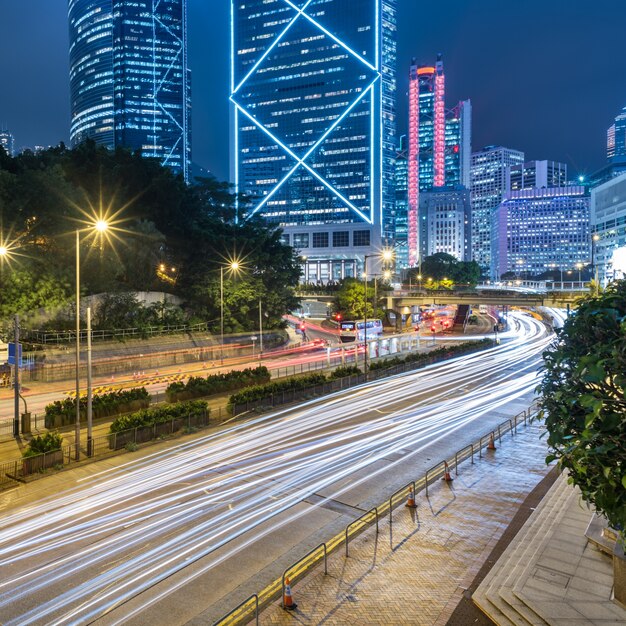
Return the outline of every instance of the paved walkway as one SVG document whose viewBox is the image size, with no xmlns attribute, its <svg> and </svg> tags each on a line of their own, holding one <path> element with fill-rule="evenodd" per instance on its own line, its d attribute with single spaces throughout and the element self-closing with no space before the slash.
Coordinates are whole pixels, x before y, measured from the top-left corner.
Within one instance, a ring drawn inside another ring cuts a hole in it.
<svg viewBox="0 0 626 626">
<path fill-rule="evenodd" d="M 473 465 L 467 462 L 460 466 L 458 476 L 450 486 L 442 482 L 430 490 L 430 499 L 418 493 L 418 509 L 414 511 L 403 507 L 396 509 L 392 526 L 383 520 L 378 536 L 373 527 L 351 542 L 349 559 L 338 553 L 330 557 L 326 577 L 321 567 L 293 587 L 298 609 L 288 613 L 279 606 L 270 607 L 261 616 L 260 624 L 355 624 L 373 626 L 446 625 L 463 593 L 467 589 L 526 496 L 549 471 L 544 462 L 546 451 L 545 440 L 540 438 L 540 425 L 532 425 L 513 438 L 507 434 L 497 451 L 488 453 Z"/>
</svg>

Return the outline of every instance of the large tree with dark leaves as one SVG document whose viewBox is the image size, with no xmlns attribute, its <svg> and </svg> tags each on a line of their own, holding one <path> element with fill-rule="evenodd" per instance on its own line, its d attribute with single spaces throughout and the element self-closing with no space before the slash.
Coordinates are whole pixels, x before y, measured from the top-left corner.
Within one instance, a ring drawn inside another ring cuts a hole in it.
<svg viewBox="0 0 626 626">
<path fill-rule="evenodd" d="M 575 313 L 568 318 L 550 349 L 544 353 L 545 366 L 543 380 L 539 388 L 551 452 L 547 462 L 557 459 L 560 465 L 569 471 L 572 482 L 579 486 L 585 500 L 592 503 L 600 513 L 604 514 L 612 526 L 623 532 L 626 525 L 626 279 L 614 283 L 598 296 L 589 296 L 581 301 Z"/>
<path fill-rule="evenodd" d="M 245 200 L 237 202 L 228 184 L 208 177 L 191 186 L 156 161 L 125 150 L 109 151 L 88 141 L 71 150 L 62 145 L 36 154 L 27 152 L 13 158 L 0 154 L 0 227 L 3 238 L 18 239 L 20 256 L 8 271 L 29 270 L 60 284 L 60 289 L 54 289 L 56 303 L 70 282 L 74 271 L 74 232 L 89 215 L 107 214 L 115 223 L 111 246 L 84 236 L 81 253 L 82 286 L 85 293 L 162 289 L 181 295 L 191 316 L 219 325 L 220 268 L 235 258 L 243 264 L 239 276 L 227 276 L 225 283 L 225 312 L 228 330 L 254 329 L 258 323 L 258 300 L 262 300 L 266 328 L 280 325 L 282 314 L 295 306 L 294 289 L 299 277 L 298 259 L 292 248 L 281 243 L 279 230 L 254 219 L 244 220 Z M 168 275 L 159 274 L 160 264 L 173 271 Z"/>
</svg>

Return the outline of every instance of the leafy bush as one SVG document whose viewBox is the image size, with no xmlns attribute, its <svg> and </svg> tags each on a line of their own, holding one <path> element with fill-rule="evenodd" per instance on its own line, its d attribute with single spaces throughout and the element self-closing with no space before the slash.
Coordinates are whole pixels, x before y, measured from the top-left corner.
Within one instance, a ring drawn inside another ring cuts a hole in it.
<svg viewBox="0 0 626 626">
<path fill-rule="evenodd" d="M 252 386 L 232 395 L 229 400 L 229 405 L 243 404 L 265 398 L 278 393 L 282 393 L 286 391 L 300 390 L 327 382 L 327 377 L 321 373 L 316 373 L 272 382 L 267 384 Z"/>
<path fill-rule="evenodd" d="M 28 448 L 23 452 L 23 457 L 31 457 L 50 452 L 56 451 L 61 449 L 62 441 L 62 436 L 57 432 L 49 431 L 42 435 L 33 437 L 29 443 Z"/>
<path fill-rule="evenodd" d="M 92 410 L 94 418 L 108 417 L 148 407 L 150 403 L 150 395 L 144 387 L 121 390 L 108 393 L 94 394 L 92 400 Z M 45 423 L 48 428 L 66 425 L 75 421 L 76 409 L 76 398 L 67 398 L 60 401 L 56 401 L 46 406 L 45 411 Z M 80 399 L 80 412 L 81 420 L 85 420 L 87 416 L 87 397 L 83 395 Z"/>
<path fill-rule="evenodd" d="M 207 414 L 209 410 L 206 401 L 192 401 L 160 406 L 141 410 L 130 414 L 117 417 L 112 423 L 110 427 L 110 433 L 116 433 L 132 429 L 137 427 L 148 426 L 169 422 L 173 419 L 186 418 L 190 415 Z"/>
<path fill-rule="evenodd" d="M 264 366 L 255 367 L 210 375 L 206 377 L 190 377 L 187 383 L 176 382 L 169 385 L 166 390 L 166 395 L 169 402 L 173 402 L 217 394 L 244 388 L 253 385 L 263 384 L 270 381 L 270 371 Z"/>
<path fill-rule="evenodd" d="M 626 406 L 626 280 L 620 280 L 609 285 L 605 292 L 595 297 L 589 296 L 581 301 L 574 315 L 568 317 L 561 330 L 557 331 L 557 339 L 544 354 L 544 376 L 540 386 L 542 415 L 545 419 L 550 449 L 547 463 L 557 459 L 560 467 L 568 469 L 570 482 L 578 486 L 584 500 L 593 504 L 598 512 L 604 515 L 612 527 L 620 532 L 623 541 L 626 537 Z"/>
<path fill-rule="evenodd" d="M 355 375 L 361 374 L 362 370 L 356 366 L 341 366 L 337 368 L 329 375 L 329 379 L 332 380 L 350 376 Z"/>
</svg>

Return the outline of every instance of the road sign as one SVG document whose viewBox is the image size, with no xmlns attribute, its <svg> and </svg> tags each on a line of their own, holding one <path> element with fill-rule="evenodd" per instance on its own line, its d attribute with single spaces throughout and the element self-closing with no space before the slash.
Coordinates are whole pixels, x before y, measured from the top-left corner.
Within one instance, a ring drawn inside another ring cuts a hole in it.
<svg viewBox="0 0 626 626">
<path fill-rule="evenodd" d="M 8 343 L 8 363 L 11 365 L 15 365 L 15 343 Z M 19 353 L 18 351 L 19 365 L 21 368 L 22 364 L 22 346 L 23 345 L 19 344 Z"/>
</svg>

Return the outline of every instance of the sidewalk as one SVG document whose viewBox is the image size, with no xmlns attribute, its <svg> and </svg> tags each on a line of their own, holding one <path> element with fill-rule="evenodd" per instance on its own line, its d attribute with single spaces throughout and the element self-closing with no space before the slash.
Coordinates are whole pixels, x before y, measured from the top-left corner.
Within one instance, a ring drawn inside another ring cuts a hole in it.
<svg viewBox="0 0 626 626">
<path fill-rule="evenodd" d="M 497 451 L 486 454 L 472 466 L 468 461 L 460 465 L 459 474 L 451 485 L 442 482 L 431 489 L 428 500 L 422 491 L 417 496 L 418 510 L 400 508 L 395 511 L 392 526 L 381 520 L 379 536 L 372 527 L 350 543 L 350 557 L 337 553 L 329 559 L 327 576 L 320 567 L 292 589 L 298 609 L 290 613 L 275 605 L 263 612 L 261 624 L 365 624 L 373 626 L 445 625 L 495 545 L 528 495 L 549 471 L 544 462 L 546 451 L 545 441 L 540 438 L 541 426 L 534 424 L 515 435 L 504 437 Z M 491 623 L 483 615 L 476 614 L 469 617 L 469 621 L 449 621 L 451 625 Z"/>
</svg>

